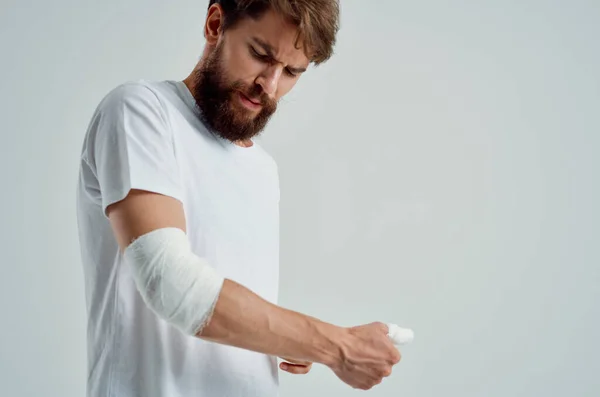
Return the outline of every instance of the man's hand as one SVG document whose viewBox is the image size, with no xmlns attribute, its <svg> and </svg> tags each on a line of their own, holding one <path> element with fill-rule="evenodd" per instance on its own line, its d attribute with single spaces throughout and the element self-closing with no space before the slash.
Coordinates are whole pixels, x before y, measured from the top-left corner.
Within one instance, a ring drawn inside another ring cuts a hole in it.
<svg viewBox="0 0 600 397">
<path fill-rule="evenodd" d="M 293 374 L 305 374 L 309 372 L 312 366 L 312 362 L 295 360 L 281 357 L 285 361 L 279 364 L 280 369 Z"/>
<path fill-rule="evenodd" d="M 330 363 L 329 366 L 340 379 L 354 388 L 368 390 L 382 382 L 383 378 L 390 376 L 392 372 L 392 367 L 401 360 L 400 352 L 392 343 L 387 335 L 389 331 L 387 324 L 376 322 L 365 325 L 347 328 L 346 336 L 340 341 L 343 353 L 338 361 Z"/>
</svg>

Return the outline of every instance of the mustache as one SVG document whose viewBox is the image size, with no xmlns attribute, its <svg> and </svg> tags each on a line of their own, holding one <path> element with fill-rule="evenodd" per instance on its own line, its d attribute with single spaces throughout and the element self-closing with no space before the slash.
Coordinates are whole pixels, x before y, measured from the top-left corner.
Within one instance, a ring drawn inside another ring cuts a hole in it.
<svg viewBox="0 0 600 397">
<path fill-rule="evenodd" d="M 277 107 L 277 101 L 273 99 L 264 91 L 260 85 L 256 84 L 252 86 L 250 86 L 240 83 L 236 83 L 232 88 L 239 91 L 252 101 L 261 105 L 266 108 L 272 109 Z"/>
</svg>

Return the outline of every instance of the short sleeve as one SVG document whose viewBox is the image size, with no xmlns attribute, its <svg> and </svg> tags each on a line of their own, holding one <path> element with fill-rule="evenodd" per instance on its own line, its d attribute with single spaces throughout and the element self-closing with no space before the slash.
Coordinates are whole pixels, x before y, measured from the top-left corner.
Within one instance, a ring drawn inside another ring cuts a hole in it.
<svg viewBox="0 0 600 397">
<path fill-rule="evenodd" d="M 88 138 L 91 145 L 87 153 L 92 156 L 92 162 L 100 192 L 102 209 L 104 215 L 108 206 L 125 198 L 131 189 L 144 190 L 169 196 L 182 201 L 182 192 L 178 167 L 175 155 L 173 136 L 163 107 L 157 95 L 148 87 L 140 83 L 128 83 L 115 88 L 103 99 L 95 113 Z"/>
</svg>

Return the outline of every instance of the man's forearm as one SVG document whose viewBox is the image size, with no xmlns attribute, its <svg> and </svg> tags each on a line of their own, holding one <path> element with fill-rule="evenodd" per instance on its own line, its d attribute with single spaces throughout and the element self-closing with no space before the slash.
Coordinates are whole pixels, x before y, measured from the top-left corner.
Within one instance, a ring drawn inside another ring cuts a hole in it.
<svg viewBox="0 0 600 397">
<path fill-rule="evenodd" d="M 277 306 L 265 300 L 247 288 L 226 278 L 209 322 L 197 336 L 203 339 L 275 356 L 320 363 L 330 365 L 338 360 L 341 355 L 340 343 L 345 334 L 344 328 L 329 324 L 312 317 Z"/>
</svg>

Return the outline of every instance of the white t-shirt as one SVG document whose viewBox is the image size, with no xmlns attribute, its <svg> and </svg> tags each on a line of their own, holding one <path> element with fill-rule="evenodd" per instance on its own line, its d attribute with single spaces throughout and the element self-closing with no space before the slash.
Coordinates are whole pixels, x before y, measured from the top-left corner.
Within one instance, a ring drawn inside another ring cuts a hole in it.
<svg viewBox="0 0 600 397">
<path fill-rule="evenodd" d="M 88 397 L 203 397 L 252 396 L 269 397 L 278 395 L 278 366 L 276 357 L 206 341 L 184 334 L 160 318 L 147 307 L 138 291 L 130 269 L 121 254 L 105 212 L 107 206 L 125 198 L 130 189 L 142 189 L 173 197 L 183 202 L 188 237 L 195 254 L 205 258 L 222 276 L 242 284 L 273 304 L 277 302 L 279 269 L 279 188 L 276 162 L 255 142 L 251 148 L 242 148 L 210 133 L 200 121 L 195 101 L 185 84 L 179 81 L 137 81 L 123 84 L 110 91 L 95 110 L 83 146 L 77 197 L 77 213 L 88 316 Z"/>
</svg>

